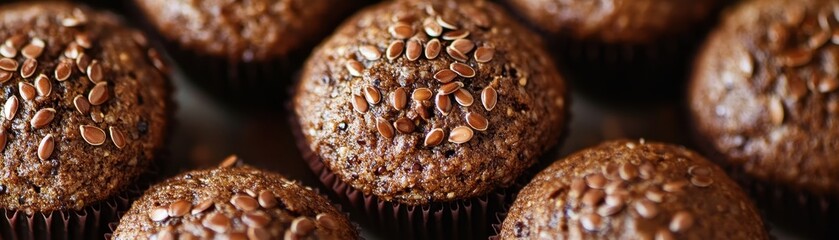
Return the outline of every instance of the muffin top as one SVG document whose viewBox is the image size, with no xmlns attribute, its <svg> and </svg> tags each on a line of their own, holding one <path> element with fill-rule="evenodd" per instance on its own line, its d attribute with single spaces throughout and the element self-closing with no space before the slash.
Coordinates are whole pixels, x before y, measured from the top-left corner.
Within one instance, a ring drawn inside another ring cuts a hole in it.
<svg viewBox="0 0 839 240">
<path fill-rule="evenodd" d="M 745 2 L 726 14 L 721 25 L 710 36 L 697 61 L 690 89 L 690 107 L 697 133 L 703 143 L 723 162 L 738 167 L 757 179 L 800 189 L 814 193 L 839 196 L 839 163 L 836 159 L 836 147 L 839 143 L 839 99 L 837 75 L 839 71 L 839 25 L 837 21 L 839 4 L 835 1 L 813 0 L 761 0 Z"/>
<path fill-rule="evenodd" d="M 289 52 L 305 46 L 314 46 L 319 39 L 331 32 L 331 28 L 360 1 L 334 0 L 164 0 L 133 0 L 136 5 L 150 23 L 164 37 L 186 49 L 214 56 L 245 61 L 264 60 L 286 56 Z"/>
<path fill-rule="evenodd" d="M 541 172 L 521 191 L 503 223 L 500 235 L 502 239 L 715 239 L 768 239 L 768 235 L 754 206 L 738 186 L 718 167 L 693 152 L 678 146 L 640 141 L 617 140 L 605 143 L 573 154 L 553 164 Z"/>
<path fill-rule="evenodd" d="M 552 33 L 565 33 L 577 38 L 590 39 L 613 43 L 648 43 L 662 37 L 688 32 L 699 22 L 707 18 L 719 4 L 720 0 L 605 0 L 583 1 L 551 0 L 507 0 L 511 7 L 541 30 Z"/>
<path fill-rule="evenodd" d="M 116 16 L 71 4 L 54 2 L 41 4 L 23 3 L 4 5 L 0 11 L 0 80 L 2 107 L 0 137 L 0 147 L 4 161 L 0 173 L 0 207 L 30 212 L 72 209 L 79 209 L 88 204 L 108 198 L 124 188 L 146 169 L 163 143 L 166 129 L 169 91 L 166 79 L 158 68 L 166 69 L 157 52 L 145 46 L 145 38 L 138 31 L 126 28 Z"/>
<path fill-rule="evenodd" d="M 358 233 L 347 217 L 333 206 L 327 200 L 310 189 L 288 180 L 279 174 L 262 171 L 246 166 L 238 166 L 236 156 L 231 156 L 217 169 L 191 171 L 172 178 L 153 186 L 139 199 L 133 205 L 121 220 L 114 233 L 113 239 L 188 239 L 358 239 Z"/>
<path fill-rule="evenodd" d="M 331 171 L 355 188 L 388 201 L 396 201 L 412 205 L 468 198 L 482 195 L 500 186 L 508 186 L 549 147 L 557 142 L 566 120 L 565 85 L 545 51 L 539 38 L 516 23 L 496 4 L 486 1 L 460 1 L 454 0 L 408 1 L 388 1 L 362 11 L 343 24 L 336 33 L 318 48 L 309 59 L 302 74 L 294 100 L 295 110 L 305 139 L 312 151 L 318 154 Z"/>
</svg>

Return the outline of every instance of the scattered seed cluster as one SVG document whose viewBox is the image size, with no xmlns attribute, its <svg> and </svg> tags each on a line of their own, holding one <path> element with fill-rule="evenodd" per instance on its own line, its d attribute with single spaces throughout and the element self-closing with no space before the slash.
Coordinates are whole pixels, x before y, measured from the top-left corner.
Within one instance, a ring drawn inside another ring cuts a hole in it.
<svg viewBox="0 0 839 240">
<path fill-rule="evenodd" d="M 474 131 L 485 131 L 490 127 L 486 117 L 477 112 L 468 110 L 473 104 L 475 99 L 474 94 L 466 87 L 470 79 L 477 77 L 477 71 L 471 66 L 491 62 L 495 53 L 494 47 L 488 44 L 477 46 L 469 37 L 470 31 L 459 28 L 455 21 L 444 18 L 430 5 L 425 9 L 429 16 L 424 19 L 419 19 L 415 15 L 403 12 L 395 14 L 388 31 L 393 39 L 383 53 L 376 46 L 364 44 L 356 48 L 361 60 L 349 59 L 344 66 L 352 77 L 365 77 L 365 64 L 360 61 L 392 61 L 404 56 L 409 61 L 420 61 L 423 57 L 430 60 L 439 58 L 444 51 L 452 60 L 448 69 L 438 69 L 428 81 L 437 81 L 440 85 L 437 89 L 417 88 L 412 91 L 400 87 L 389 93 L 383 93 L 372 84 L 363 87 L 359 92 L 352 95 L 352 106 L 355 111 L 362 114 L 368 112 L 370 108 L 379 105 L 399 111 L 408 111 L 413 112 L 397 119 L 386 119 L 379 116 L 376 120 L 376 131 L 383 137 L 391 139 L 398 134 L 409 134 L 415 132 L 417 124 L 435 117 L 430 111 L 438 111 L 442 117 L 448 117 L 456 104 L 466 108 L 462 116 L 467 124 L 446 129 L 442 127 L 431 127 L 427 129 L 423 144 L 429 148 L 443 143 L 448 135 L 447 141 L 458 144 L 466 143 L 474 138 Z M 487 111 L 492 111 L 498 100 L 498 93 L 492 85 L 488 85 L 479 93 L 481 104 Z M 491 21 L 488 15 L 473 7 L 469 17 L 480 27 L 490 27 Z M 430 39 L 424 42 L 418 36 L 423 33 Z M 417 104 L 408 104 L 412 100 Z"/>
<path fill-rule="evenodd" d="M 639 143 L 626 141 L 609 143 L 599 146 L 600 150 L 590 150 L 566 161 L 578 161 L 574 163 L 568 163 L 562 168 L 552 166 L 537 178 L 544 188 L 541 193 L 529 195 L 534 190 L 523 192 L 524 200 L 517 200 L 512 211 L 525 211 L 525 213 L 512 213 L 515 222 L 509 232 L 517 238 L 533 238 L 540 235 L 528 231 L 539 227 L 526 226 L 519 216 L 528 216 L 544 214 L 530 209 L 547 207 L 551 220 L 550 227 L 562 232 L 557 234 L 564 235 L 576 228 L 583 230 L 582 235 L 613 236 L 607 238 L 620 238 L 635 231 L 638 237 L 643 236 L 658 239 L 690 238 L 684 235 L 697 225 L 697 221 L 711 221 L 697 215 L 696 211 L 703 215 L 711 211 L 741 208 L 742 203 L 725 199 L 710 199 L 707 203 L 693 204 L 696 198 L 711 198 L 719 193 L 737 187 L 728 179 L 725 186 L 715 186 L 715 179 L 726 178 L 719 170 L 713 169 L 708 161 L 691 159 L 698 156 L 683 155 L 677 152 L 669 152 L 657 144 L 649 148 L 642 139 Z M 596 151 L 644 151 L 655 152 L 663 157 L 650 157 L 646 155 L 614 154 L 615 159 Z M 541 203 L 523 203 L 531 198 Z M 579 163 L 588 160 L 596 163 Z M 617 150 L 606 150 L 602 148 L 616 148 Z M 740 202 L 748 200 L 743 196 Z M 545 223 L 530 223 L 541 225 Z"/>
<path fill-rule="evenodd" d="M 74 105 L 79 114 L 88 115 L 93 121 L 98 123 L 102 122 L 104 117 L 102 111 L 92 112 L 91 108 L 105 104 L 111 98 L 108 81 L 101 62 L 85 52 L 90 49 L 95 47 L 96 42 L 83 30 L 87 21 L 87 17 L 81 9 L 74 9 L 73 14 L 62 19 L 59 24 L 64 27 L 78 29 L 79 33 L 75 37 L 75 41 L 65 46 L 48 46 L 45 41 L 37 37 L 28 37 L 22 34 L 14 35 L 6 39 L 0 47 L 0 84 L 7 82 L 17 75 L 24 79 L 18 83 L 18 96 L 13 95 L 6 99 L 3 109 L 3 116 L 6 121 L 12 121 L 20 107 L 34 106 L 28 103 L 49 97 L 53 92 L 54 84 L 60 84 L 65 81 L 91 81 L 94 85 L 89 91 L 87 96 L 78 95 L 73 97 Z M 101 128 L 90 125 L 80 125 L 78 128 L 83 139 L 91 145 L 97 146 L 105 143 L 109 136 L 112 143 L 119 149 L 124 148 L 128 140 L 119 128 L 114 126 L 108 127 L 108 134 Z M 37 110 L 29 121 L 31 128 L 37 129 L 46 127 L 53 123 L 56 116 L 56 109 L 47 107 Z M 58 60 L 54 69 L 46 69 L 42 67 L 39 73 L 39 58 L 49 47 L 62 48 L 64 53 Z M 46 134 L 38 144 L 37 157 L 42 160 L 46 160 L 52 155 L 57 143 L 52 134 Z M 162 67 L 163 63 L 155 51 L 150 48 L 149 57 L 156 66 Z M 5 129 L 0 134 L 0 149 L 4 148 L 8 137 Z M 145 44 L 145 38 L 137 41 Z M 143 38 L 138 33 L 136 37 Z"/>
</svg>

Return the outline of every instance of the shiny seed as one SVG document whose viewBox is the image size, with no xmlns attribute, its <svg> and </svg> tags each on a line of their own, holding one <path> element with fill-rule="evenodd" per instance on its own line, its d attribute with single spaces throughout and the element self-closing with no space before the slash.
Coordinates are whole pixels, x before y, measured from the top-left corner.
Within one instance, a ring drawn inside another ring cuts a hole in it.
<svg viewBox="0 0 839 240">
<path fill-rule="evenodd" d="M 653 218 L 658 214 L 658 209 L 656 205 L 652 202 L 648 200 L 643 199 L 635 202 L 635 209 L 638 213 L 641 216 L 648 219 Z"/>
<path fill-rule="evenodd" d="M 384 137 L 388 139 L 392 139 L 395 135 L 394 130 L 390 123 L 386 120 L 380 117 L 376 119 L 376 127 L 379 133 Z"/>
<path fill-rule="evenodd" d="M 796 67 L 801 66 L 809 62 L 812 58 L 812 51 L 805 49 L 800 49 L 796 50 L 792 50 L 785 53 L 779 56 L 782 64 L 787 67 Z"/>
<path fill-rule="evenodd" d="M 585 177 L 586 183 L 587 186 L 591 188 L 598 189 L 603 189 L 607 182 L 607 180 L 602 174 L 596 173 L 595 174 L 591 174 Z"/>
<path fill-rule="evenodd" d="M 29 59 L 34 59 L 38 57 L 42 54 L 45 45 L 44 41 L 38 38 L 33 38 L 31 42 L 26 46 L 23 48 L 21 52 L 23 56 Z"/>
<path fill-rule="evenodd" d="M 4 83 L 12 78 L 14 74 L 13 72 L 3 71 L 5 70 L 0 70 L 0 83 Z"/>
<path fill-rule="evenodd" d="M 481 97 L 482 104 L 487 111 L 491 111 L 495 106 L 497 102 L 497 93 L 496 91 L 493 87 L 489 86 L 482 90 Z"/>
<path fill-rule="evenodd" d="M 3 45 L 1 46 L 0 47 L 0 55 L 4 56 L 2 57 L 12 58 L 16 57 L 18 52 L 17 49 L 11 46 L 7 45 Z"/>
<path fill-rule="evenodd" d="M 466 121 L 469 126 L 478 131 L 483 131 L 487 130 L 488 126 L 488 122 L 486 118 L 478 113 L 472 112 L 466 114 Z"/>
<path fill-rule="evenodd" d="M 95 146 L 103 145 L 106 140 L 106 133 L 101 129 L 97 127 L 89 125 L 82 125 L 79 127 L 82 138 L 89 144 Z"/>
<path fill-rule="evenodd" d="M 447 19 L 440 15 L 439 14 L 436 18 L 436 22 L 442 27 L 453 30 L 458 29 L 453 20 Z"/>
<path fill-rule="evenodd" d="M 402 133 L 406 134 L 411 133 L 414 131 L 415 127 L 414 123 L 410 119 L 406 117 L 402 117 L 394 122 L 393 125 L 396 130 Z"/>
<path fill-rule="evenodd" d="M 87 73 L 87 70 L 92 61 L 91 57 L 90 56 L 83 53 L 81 53 L 76 59 L 76 66 L 78 70 L 82 73 Z"/>
<path fill-rule="evenodd" d="M 316 220 L 319 224 L 327 229 L 331 230 L 335 230 L 339 228 L 339 220 L 331 214 L 325 213 L 321 213 L 316 216 Z"/>
<path fill-rule="evenodd" d="M 674 192 L 679 192 L 683 191 L 683 188 L 688 184 L 686 181 L 680 180 L 678 181 L 674 181 L 666 183 L 662 185 L 662 189 L 667 192 L 676 193 Z"/>
<path fill-rule="evenodd" d="M 37 91 L 35 87 L 30 83 L 24 82 L 19 82 L 18 84 L 19 90 L 21 97 L 25 100 L 31 100 L 35 98 Z"/>
<path fill-rule="evenodd" d="M 475 76 L 476 74 L 475 70 L 469 66 L 465 64 L 456 62 L 450 64 L 450 69 L 455 72 L 460 76 L 467 78 L 471 78 Z"/>
<path fill-rule="evenodd" d="M 427 88 L 418 88 L 413 91 L 412 95 L 412 99 L 416 101 L 420 101 L 429 100 L 433 94 L 431 90 Z"/>
<path fill-rule="evenodd" d="M 442 47 L 442 45 L 438 39 L 432 39 L 426 44 L 425 51 L 425 55 L 427 59 L 435 59 L 439 54 Z"/>
<path fill-rule="evenodd" d="M 779 125 L 783 123 L 784 117 L 784 108 L 779 98 L 774 97 L 769 100 L 769 102 L 768 111 L 771 123 L 775 125 Z"/>
<path fill-rule="evenodd" d="M 464 62 L 468 61 L 468 58 L 464 53 L 460 52 L 452 47 L 448 47 L 447 46 L 446 51 L 449 55 L 451 57 L 457 61 Z"/>
<path fill-rule="evenodd" d="M 114 144 L 118 149 L 122 149 L 126 145 L 127 141 L 125 137 L 120 130 L 112 126 L 110 128 L 109 126 L 109 131 L 111 138 L 111 139 Z"/>
<path fill-rule="evenodd" d="M 402 11 L 396 13 L 392 16 L 391 20 L 395 22 L 404 22 L 408 23 L 412 22 L 416 20 L 416 16 L 414 14 Z"/>
<path fill-rule="evenodd" d="M 407 105 L 407 94 L 404 88 L 400 87 L 395 90 L 389 94 L 389 96 L 390 102 L 392 107 L 397 110 L 401 110 L 405 108 Z"/>
<path fill-rule="evenodd" d="M 586 191 L 587 187 L 585 181 L 581 179 L 574 179 L 571 183 L 570 189 L 569 192 L 569 197 L 572 198 L 577 198 L 579 197 Z"/>
<path fill-rule="evenodd" d="M 405 42 L 400 40 L 396 40 L 392 42 L 386 50 L 386 55 L 389 60 L 393 60 L 399 57 L 402 53 L 405 47 Z"/>
<path fill-rule="evenodd" d="M 475 45 L 471 40 L 465 39 L 456 39 L 458 40 L 454 40 L 451 44 L 451 47 L 457 50 L 461 53 L 467 54 L 468 53 L 474 49 Z"/>
<path fill-rule="evenodd" d="M 153 208 L 149 213 L 149 218 L 152 220 L 157 222 L 165 220 L 169 217 L 167 209 L 162 207 L 156 207 L 158 208 Z"/>
<path fill-rule="evenodd" d="M 80 53 L 84 51 L 84 49 L 76 43 L 75 42 L 71 42 L 67 47 L 64 52 L 64 56 L 70 59 L 76 59 L 79 55 Z"/>
<path fill-rule="evenodd" d="M 597 209 L 597 213 L 602 216 L 604 216 L 604 217 L 613 215 L 619 212 L 623 209 L 623 205 L 602 205 Z"/>
<path fill-rule="evenodd" d="M 692 214 L 686 211 L 678 211 L 673 217 L 669 225 L 669 229 L 673 232 L 682 232 L 688 229 L 693 225 L 694 221 Z"/>
<path fill-rule="evenodd" d="M 665 195 L 665 193 L 655 189 L 650 189 L 645 192 L 645 197 L 649 200 L 653 202 L 659 203 L 663 202 Z"/>
<path fill-rule="evenodd" d="M 38 147 L 37 154 L 40 160 L 46 160 L 52 155 L 54 148 L 54 142 L 52 134 L 47 134 L 40 142 Z"/>
<path fill-rule="evenodd" d="M 474 56 L 475 60 L 480 63 L 485 63 L 490 61 L 494 58 L 495 49 L 491 47 L 480 47 L 475 51 Z"/>
<path fill-rule="evenodd" d="M 82 114 L 86 114 L 89 112 L 90 106 L 90 105 L 86 98 L 80 95 L 78 95 L 74 98 L 73 102 L 75 107 L 78 112 Z"/>
<path fill-rule="evenodd" d="M 12 72 L 17 70 L 18 66 L 18 62 L 13 59 L 9 58 L 4 58 L 0 59 L 0 70 L 3 70 Z"/>
<path fill-rule="evenodd" d="M 364 113 L 368 111 L 368 104 L 364 97 L 363 97 L 359 95 L 353 95 L 353 99 L 352 104 L 354 109 L 359 113 Z"/>
<path fill-rule="evenodd" d="M 442 83 L 448 83 L 452 81 L 456 76 L 457 78 L 457 73 L 451 70 L 447 69 L 443 69 L 434 74 L 433 78 Z"/>
<path fill-rule="evenodd" d="M 32 127 L 37 129 L 47 125 L 54 119 L 56 111 L 54 108 L 45 108 L 36 112 L 33 116 L 30 122 L 30 123 Z"/>
<path fill-rule="evenodd" d="M 98 82 L 91 90 L 88 95 L 88 100 L 91 105 L 96 106 L 100 105 L 104 103 L 109 99 L 108 86 L 107 82 Z"/>
<path fill-rule="evenodd" d="M 376 87 L 372 86 L 367 86 L 364 90 L 364 96 L 367 101 L 372 104 L 378 104 L 381 100 L 381 94 L 379 90 Z"/>
<path fill-rule="evenodd" d="M 263 190 L 263 191 L 259 193 L 258 200 L 259 204 L 264 208 L 271 208 L 277 205 L 277 200 L 272 192 L 267 190 Z"/>
<path fill-rule="evenodd" d="M 222 161 L 219 165 L 219 168 L 228 168 L 237 166 L 240 162 L 240 160 L 238 156 L 234 154 L 231 154 L 223 160 Z"/>
<path fill-rule="evenodd" d="M 452 129 L 452 130 L 449 137 L 449 142 L 460 144 L 467 142 L 472 139 L 474 133 L 472 129 L 468 127 L 464 126 L 459 126 Z"/>
<path fill-rule="evenodd" d="M 445 133 L 443 129 L 439 128 L 434 128 L 427 134 L 424 140 L 424 144 L 426 147 L 439 145 L 443 141 Z"/>
<path fill-rule="evenodd" d="M 3 112 L 6 119 L 6 120 L 10 120 L 14 118 L 18 109 L 19 105 L 18 99 L 16 96 L 12 96 L 5 102 Z"/>
<path fill-rule="evenodd" d="M 101 64 L 96 60 L 92 60 L 87 69 L 87 74 L 90 81 L 94 83 L 98 83 L 103 80 L 104 76 L 103 75 L 103 70 Z"/>
<path fill-rule="evenodd" d="M 271 219 L 270 215 L 269 215 L 264 212 L 260 211 L 257 211 L 253 212 L 248 212 L 243 214 L 242 219 L 243 223 L 244 223 L 249 226 L 255 228 L 261 228 L 267 225 L 271 220 Z"/>
<path fill-rule="evenodd" d="M 452 106 L 450 98 L 446 95 L 440 94 L 438 93 L 435 97 L 435 103 L 437 110 L 441 112 L 446 117 L 451 110 L 453 106 Z"/>
<path fill-rule="evenodd" d="M 231 227 L 231 223 L 230 219 L 223 215 L 218 213 L 211 213 L 202 221 L 202 225 L 205 227 L 218 233 L 224 233 L 228 231 Z"/>
<path fill-rule="evenodd" d="M 93 43 L 92 42 L 88 34 L 83 33 L 79 33 L 75 35 L 75 42 L 80 46 L 86 49 L 87 49 L 91 48 Z"/>
<path fill-rule="evenodd" d="M 251 211 L 256 209 L 260 206 L 259 205 L 257 200 L 249 196 L 245 195 L 239 195 L 237 194 L 230 199 L 230 203 L 237 208 L 244 211 Z"/>
<path fill-rule="evenodd" d="M 359 62 L 355 60 L 349 60 L 345 65 L 351 76 L 359 77 L 363 76 L 364 66 Z"/>
<path fill-rule="evenodd" d="M 422 55 L 423 51 L 422 49 L 422 45 L 418 39 L 412 39 L 407 41 L 405 54 L 407 59 L 410 61 L 414 61 L 418 59 Z"/>
<path fill-rule="evenodd" d="M 711 174 L 711 170 L 709 167 L 699 166 L 691 166 L 690 168 L 689 166 L 688 173 L 692 175 L 710 176 Z"/>
<path fill-rule="evenodd" d="M 583 194 L 582 201 L 582 203 L 588 206 L 596 206 L 602 201 L 605 196 L 605 194 L 602 190 L 592 189 Z"/>
<path fill-rule="evenodd" d="M 299 235 L 307 235 L 316 228 L 313 222 L 309 219 L 305 217 L 298 217 L 292 221 L 291 227 L 291 231 L 296 234 Z"/>
<path fill-rule="evenodd" d="M 423 21 L 423 26 L 425 33 L 431 37 L 436 37 L 440 36 L 441 33 L 442 35 L 443 30 L 442 26 L 434 20 L 430 18 L 428 18 Z"/>
<path fill-rule="evenodd" d="M 463 106 L 467 107 L 472 105 L 474 101 L 474 99 L 471 93 L 467 90 L 463 88 L 459 89 L 453 94 L 457 103 Z"/>
<path fill-rule="evenodd" d="M 465 38 L 469 36 L 470 32 L 465 30 L 456 30 L 454 31 L 448 32 L 443 34 L 442 37 L 443 40 L 452 40 L 461 39 Z"/>
<path fill-rule="evenodd" d="M 825 78 L 820 81 L 819 80 L 818 90 L 822 93 L 828 93 L 833 91 L 839 88 L 839 79 L 838 81 L 836 77 L 832 77 L 828 78 Z"/>
<path fill-rule="evenodd" d="M 65 61 L 61 61 L 56 68 L 55 73 L 55 78 L 59 81 L 63 81 L 67 80 L 70 76 L 72 72 L 73 66 L 72 68 L 71 62 Z"/>
<path fill-rule="evenodd" d="M 638 176 L 638 172 L 637 168 L 633 165 L 628 163 L 623 163 L 619 169 L 619 174 L 622 179 L 628 181 L 633 179 Z"/>
<path fill-rule="evenodd" d="M 580 218 L 580 221 L 584 228 L 589 231 L 599 231 L 602 226 L 602 220 L 601 216 L 593 213 L 585 213 L 587 214 L 583 214 Z"/>
<path fill-rule="evenodd" d="M 189 212 L 193 215 L 195 215 L 209 209 L 209 207 L 213 205 L 213 202 L 211 201 L 204 201 L 194 206 L 192 210 Z"/>
<path fill-rule="evenodd" d="M 405 23 L 399 22 L 389 27 L 389 29 L 388 30 L 393 37 L 399 39 L 406 39 L 414 35 L 414 31 L 411 25 Z"/>
<path fill-rule="evenodd" d="M 607 195 L 605 198 L 605 202 L 607 205 L 616 206 L 621 206 L 625 205 L 627 196 L 622 194 L 615 194 Z M 609 194 L 608 190 L 606 194 Z"/>
<path fill-rule="evenodd" d="M 450 82 L 442 85 L 438 90 L 438 94 L 443 95 L 448 95 L 453 93 L 464 86 L 463 82 L 457 81 L 453 81 L 455 82 Z"/>
<path fill-rule="evenodd" d="M 32 76 L 34 74 L 38 64 L 37 60 L 31 59 L 25 59 L 20 69 L 20 73 L 23 78 L 28 78 Z"/>
<path fill-rule="evenodd" d="M 192 207 L 192 203 L 184 200 L 179 200 L 169 205 L 167 212 L 170 217 L 180 217 L 185 215 L 189 213 Z"/>
<path fill-rule="evenodd" d="M 250 227 L 252 228 L 248 228 L 247 235 L 249 239 L 254 240 L 270 240 L 272 236 L 270 234 L 268 231 L 262 228 L 256 228 Z"/>
<path fill-rule="evenodd" d="M 690 180 L 693 185 L 699 187 L 707 187 L 711 185 L 713 183 L 713 179 L 712 178 L 708 176 L 696 175 L 697 176 L 693 176 Z"/>
<path fill-rule="evenodd" d="M 51 92 L 52 88 L 50 81 L 46 75 L 42 74 L 40 74 L 36 79 L 34 85 L 39 96 L 49 96 Z"/>
<path fill-rule="evenodd" d="M 808 41 L 808 45 L 811 49 L 815 49 L 820 47 L 826 43 L 831 37 L 831 33 L 826 32 L 824 31 L 820 31 L 813 35 Z"/>
<path fill-rule="evenodd" d="M 381 58 L 381 52 L 374 46 L 369 45 L 365 45 L 358 48 L 360 53 L 365 59 L 373 61 L 377 60 Z"/>
</svg>

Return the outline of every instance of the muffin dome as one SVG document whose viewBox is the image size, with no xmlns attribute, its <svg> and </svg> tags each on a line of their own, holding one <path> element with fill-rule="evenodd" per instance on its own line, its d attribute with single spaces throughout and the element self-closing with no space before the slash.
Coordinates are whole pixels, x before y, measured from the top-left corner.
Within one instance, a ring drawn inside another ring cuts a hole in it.
<svg viewBox="0 0 839 240">
<path fill-rule="evenodd" d="M 114 239 L 187 239 L 195 238 L 206 239 L 308 239 L 358 239 L 358 234 L 345 215 L 332 206 L 328 201 L 311 190 L 276 174 L 262 171 L 247 166 L 235 167 L 232 161 L 226 161 L 227 164 L 216 169 L 192 171 L 177 176 L 151 187 L 131 208 L 121 220 L 114 233 Z"/>
<path fill-rule="evenodd" d="M 566 122 L 565 85 L 545 51 L 539 38 L 516 23 L 498 5 L 483 1 L 408 1 L 387 1 L 360 12 L 343 24 L 333 36 L 316 49 L 303 70 L 293 103 L 306 142 L 332 172 L 355 188 L 383 199 L 412 205 L 469 198 L 485 194 L 497 187 L 509 185 L 548 148 L 556 143 Z"/>
<path fill-rule="evenodd" d="M 24 3 L 4 5 L 0 11 L 0 80 L 2 107 L 0 141 L 4 163 L 0 173 L 0 208 L 22 210 L 29 212 L 72 209 L 80 209 L 88 204 L 105 199 L 122 190 L 149 166 L 162 146 L 166 132 L 169 91 L 165 77 L 158 68 L 165 68 L 157 52 L 145 45 L 145 38 L 137 31 L 124 27 L 120 19 L 112 15 L 65 3 Z"/>
<path fill-rule="evenodd" d="M 581 39 L 595 39 L 607 42 L 648 43 L 663 36 L 685 33 L 696 24 L 709 17 L 720 1 L 716 0 L 634 0 L 580 1 L 544 0 L 507 0 L 511 7 L 537 27 L 544 31 L 552 33 L 566 33 Z"/>
<path fill-rule="evenodd" d="M 769 239 L 763 223 L 752 203 L 741 190 L 721 169 L 689 150 L 671 145 L 620 140 L 609 142 L 575 153 L 564 159 L 556 162 L 541 172 L 527 185 L 523 188 L 503 222 L 500 238 L 505 239 L 747 239 Z"/>
<path fill-rule="evenodd" d="M 819 195 L 839 196 L 839 162 L 836 157 L 839 146 L 839 94 L 836 90 L 839 86 L 839 41 L 836 34 L 839 30 L 838 13 L 839 3 L 832 1 L 808 0 L 761 0 L 744 2 L 726 15 L 721 26 L 714 31 L 700 54 L 690 86 L 690 110 L 698 138 L 718 160 L 737 169 L 758 180 L 802 190 Z"/>
</svg>

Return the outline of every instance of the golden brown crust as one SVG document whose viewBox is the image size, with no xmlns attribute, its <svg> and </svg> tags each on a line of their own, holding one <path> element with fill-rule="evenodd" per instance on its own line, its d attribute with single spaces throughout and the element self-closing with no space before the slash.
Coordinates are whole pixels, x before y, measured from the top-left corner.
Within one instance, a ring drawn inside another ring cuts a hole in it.
<svg viewBox="0 0 839 240">
<path fill-rule="evenodd" d="M 358 2 L 342 0 L 262 0 L 238 1 L 204 0 L 193 1 L 180 0 L 134 0 L 135 4 L 158 31 L 170 41 L 176 42 L 183 48 L 213 56 L 249 62 L 253 60 L 267 60 L 282 57 L 302 47 L 310 46 L 329 32 L 329 26 L 333 26 L 345 14 L 340 14 L 353 8 L 347 7 Z"/>
<path fill-rule="evenodd" d="M 763 223 L 754 206 L 738 186 L 719 168 L 693 152 L 682 147 L 641 141 L 618 140 L 580 151 L 554 163 L 540 173 L 521 191 L 503 223 L 500 235 L 502 239 L 729 239 L 769 239 Z"/>
<path fill-rule="evenodd" d="M 114 234 L 114 239 L 145 239 L 169 234 L 176 239 L 190 239 L 189 236 L 205 239 L 240 236 L 258 239 L 254 237 L 263 233 L 268 234 L 266 239 L 281 239 L 289 233 L 301 239 L 358 239 L 358 233 L 346 216 L 330 204 L 328 200 L 318 195 L 310 189 L 288 180 L 277 174 L 262 171 L 246 166 L 237 167 L 230 166 L 207 170 L 199 170 L 185 173 L 167 180 L 150 188 L 131 208 L 121 220 Z M 154 212 L 159 209 L 164 209 L 158 214 Z M 202 204 L 207 209 L 201 210 Z M 217 220 L 211 223 L 210 219 Z"/>
<path fill-rule="evenodd" d="M 713 32 L 698 58 L 689 93 L 691 113 L 699 137 L 722 162 L 743 170 L 752 177 L 767 182 L 804 190 L 820 195 L 839 195 L 839 163 L 836 159 L 836 147 L 839 143 L 839 122 L 835 117 L 839 110 L 839 95 L 835 92 L 839 84 L 839 48 L 836 36 L 839 25 L 836 20 L 838 4 L 834 1 L 812 0 L 763 0 L 744 2 L 726 15 L 721 26 Z"/>
<path fill-rule="evenodd" d="M 140 33 L 125 27 L 116 16 L 65 3 L 51 3 L 41 4 L 19 3 L 3 6 L 0 14 L 0 66 L 3 110 L 2 119 L 2 152 L 4 163 L 0 170 L 0 204 L 3 208 L 24 210 L 28 212 L 77 209 L 112 196 L 123 189 L 148 167 L 162 146 L 166 133 L 169 93 L 166 77 L 154 66 L 165 67 L 154 50 L 136 41 L 144 39 Z"/>
<path fill-rule="evenodd" d="M 511 7 L 542 30 L 553 33 L 569 33 L 575 37 L 583 39 L 594 39 L 606 42 L 623 43 L 648 43 L 664 36 L 677 34 L 689 31 L 698 23 L 709 17 L 720 1 L 716 0 L 610 0 L 584 1 L 535 0 L 507 0 Z"/>
<path fill-rule="evenodd" d="M 564 81 L 543 49 L 539 38 L 519 25 L 493 2 L 449 1 L 413 1 L 388 1 L 362 11 L 349 20 L 311 56 L 303 72 L 294 100 L 294 107 L 305 138 L 312 151 L 320 156 L 325 164 L 345 182 L 367 194 L 372 194 L 384 199 L 413 205 L 461 199 L 482 195 L 498 187 L 508 186 L 548 148 L 557 142 L 566 120 L 565 89 Z M 456 46 L 465 51 L 466 61 L 457 61 L 447 50 L 452 50 L 452 39 L 465 31 L 469 33 Z M 438 55 L 425 53 L 431 40 L 443 42 Z M 421 42 L 418 59 L 412 60 L 411 41 Z M 445 95 L 449 86 L 462 92 Z M 442 37 L 429 37 L 428 30 L 434 34 L 442 32 Z M 388 58 L 388 52 L 397 53 L 393 61 Z M 394 104 L 393 99 L 399 99 L 406 104 Z M 396 37 L 404 34 L 407 39 L 403 41 Z M 446 29 L 443 25 L 455 27 L 459 30 Z"/>
</svg>

